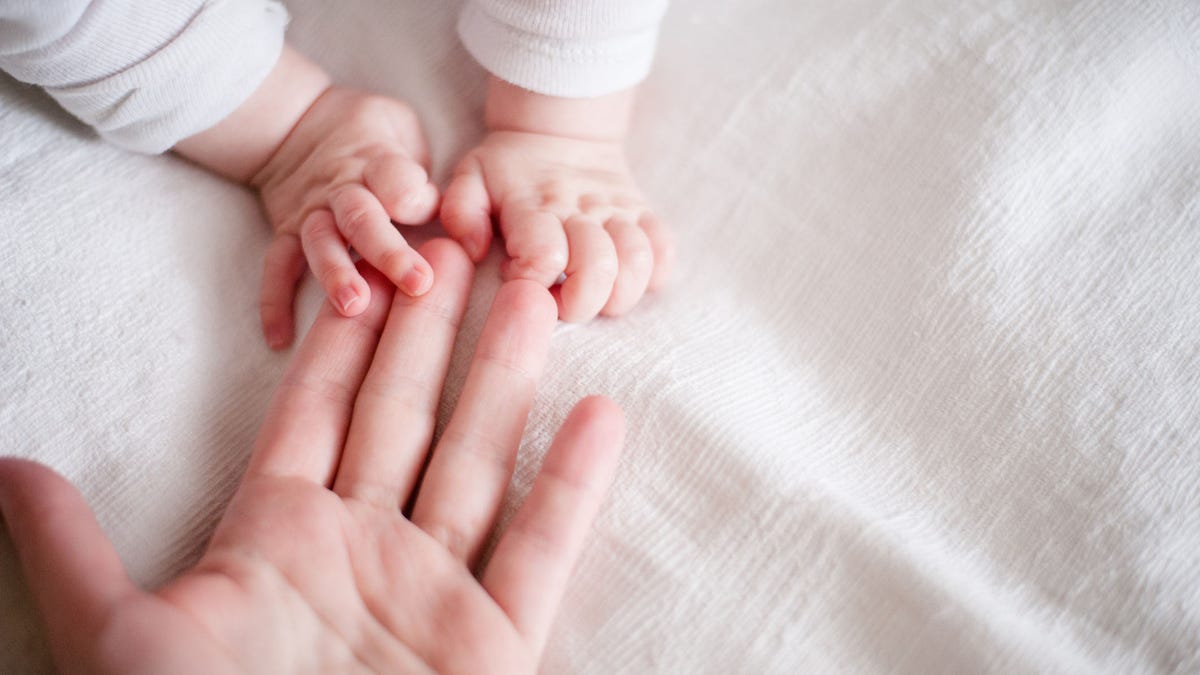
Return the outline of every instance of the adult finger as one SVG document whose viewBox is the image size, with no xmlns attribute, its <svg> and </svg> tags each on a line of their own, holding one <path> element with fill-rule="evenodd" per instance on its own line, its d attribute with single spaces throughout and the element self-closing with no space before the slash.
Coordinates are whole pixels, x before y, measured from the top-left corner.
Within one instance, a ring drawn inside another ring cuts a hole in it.
<svg viewBox="0 0 1200 675">
<path fill-rule="evenodd" d="M 259 434 L 247 473 L 247 480 L 261 475 L 294 476 L 325 485 L 331 484 L 350 421 L 355 398 L 369 365 L 392 298 L 393 287 L 377 272 L 362 264 L 359 269 L 367 281 L 376 300 L 363 313 L 351 318 L 339 316 L 330 304 L 325 305 L 295 356 L 276 391 Z"/>
<path fill-rule="evenodd" d="M 260 318 L 265 339 L 272 349 L 281 349 L 291 344 L 294 337 L 294 301 L 296 285 L 304 273 L 305 263 L 299 240 L 292 234 L 279 234 L 273 239 L 264 256 L 264 266 L 260 297 Z"/>
<path fill-rule="evenodd" d="M 504 209 L 501 214 L 501 227 L 505 236 L 506 251 L 511 260 L 505 268 L 505 280 L 527 279 L 548 287 L 557 281 L 568 263 L 568 245 L 562 221 L 552 213 L 531 208 L 514 206 Z"/>
<path fill-rule="evenodd" d="M 339 230 L 354 249 L 405 293 L 415 296 L 427 292 L 433 280 L 432 273 L 427 262 L 410 246 L 391 222 L 390 218 L 374 195 L 361 185 L 348 185 L 341 188 L 331 197 L 330 204 Z"/>
<path fill-rule="evenodd" d="M 427 454 L 432 437 L 442 387 L 469 292 L 473 267 L 460 247 L 448 239 L 429 241 L 420 251 L 433 267 L 435 283 L 429 292 L 414 299 L 397 293 L 372 364 L 359 392 L 350 430 L 333 489 L 343 496 L 363 500 L 382 507 L 400 508 L 411 492 Z"/>
<path fill-rule="evenodd" d="M 609 235 L 615 247 L 618 260 L 618 270 L 611 294 L 600 312 L 610 316 L 619 315 L 631 309 L 644 294 L 647 288 L 654 264 L 653 254 L 650 242 L 645 232 L 627 217 L 615 216 L 606 222 L 604 228 Z"/>
<path fill-rule="evenodd" d="M 56 663 L 64 672 L 84 672 L 89 665 L 79 660 L 88 654 L 87 641 L 99 633 L 112 608 L 122 600 L 140 592 L 129 579 L 117 554 L 78 490 L 55 472 L 37 463 L 13 458 L 0 459 L 0 509 L 19 556 L 27 583 L 47 629 L 50 644 L 54 646 Z"/>
<path fill-rule="evenodd" d="M 583 544 L 613 478 L 623 442 L 624 424 L 621 410 L 614 402 L 601 397 L 590 397 L 575 406 L 552 443 L 529 495 L 502 536 L 482 578 L 482 584 L 537 653 L 541 653 L 548 632 Z"/>
<path fill-rule="evenodd" d="M 370 300 L 370 288 L 358 271 L 347 249 L 347 244 L 337 229 L 332 212 L 319 208 L 308 215 L 301 227 L 301 244 L 309 265 L 334 307 L 344 316 L 354 316 L 366 309 Z"/>
<path fill-rule="evenodd" d="M 438 209 L 438 190 L 429 180 L 426 170 L 413 159 L 396 153 L 386 153 L 373 158 L 364 169 L 364 184 L 373 193 L 392 220 L 406 225 L 419 225 L 428 222 Z"/>
<path fill-rule="evenodd" d="M 447 233 L 461 244 L 473 261 L 478 262 L 483 258 L 491 244 L 492 237 L 491 202 L 478 160 L 469 157 L 458 168 L 445 193 L 440 212 L 441 221 Z"/>
<path fill-rule="evenodd" d="M 596 316 L 612 294 L 618 271 L 618 260 L 617 251 L 611 237 L 598 223 L 582 216 L 573 216 L 565 222 L 565 230 L 570 249 L 570 258 L 565 270 L 566 277 L 558 292 L 559 317 L 566 322 L 580 322 L 590 320 Z"/>
<path fill-rule="evenodd" d="M 537 382 L 546 360 L 555 321 L 555 307 L 546 289 L 524 279 L 504 284 L 497 294 L 480 337 L 458 404 L 432 457 L 417 496 L 411 520 L 444 545 L 454 555 L 470 564 L 488 535 L 511 476 L 515 458 Z"/>
</svg>

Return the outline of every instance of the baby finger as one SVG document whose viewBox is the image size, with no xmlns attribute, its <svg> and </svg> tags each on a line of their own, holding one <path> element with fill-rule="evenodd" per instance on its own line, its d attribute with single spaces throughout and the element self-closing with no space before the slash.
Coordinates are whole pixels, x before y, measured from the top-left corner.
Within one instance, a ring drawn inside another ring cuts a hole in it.
<svg viewBox="0 0 1200 675">
<path fill-rule="evenodd" d="M 674 238 L 669 228 L 656 216 L 648 212 L 640 217 L 638 223 L 649 239 L 654 258 L 654 264 L 649 284 L 649 290 L 656 290 L 664 286 L 669 280 L 674 266 L 675 254 Z"/>
<path fill-rule="evenodd" d="M 426 170 L 409 157 L 394 153 L 379 156 L 368 163 L 364 170 L 363 178 L 367 188 L 377 199 L 392 220 L 407 225 L 421 225 L 432 219 L 439 206 L 439 194 L 437 188 L 430 182 Z"/>
<path fill-rule="evenodd" d="M 290 344 L 294 336 L 294 313 L 293 306 L 296 285 L 305 270 L 305 261 L 299 240 L 292 234 L 281 233 L 276 236 L 269 246 L 264 257 L 264 265 L 260 299 L 260 317 L 265 338 L 272 349 L 282 349 Z"/>
<path fill-rule="evenodd" d="M 555 297 L 559 302 L 559 316 L 564 322 L 582 322 L 594 318 L 604 305 L 612 293 L 618 270 L 618 256 L 613 240 L 599 224 L 583 216 L 572 216 L 565 221 L 564 226 L 569 248 L 569 257 L 565 272 L 566 278 Z"/>
<path fill-rule="evenodd" d="M 433 273 L 429 265 L 406 241 L 391 222 L 379 201 L 362 185 L 351 185 L 340 189 L 330 201 L 338 228 L 349 243 L 362 257 L 391 280 L 401 290 L 411 296 L 421 295 L 428 291 L 433 281 Z"/>
<path fill-rule="evenodd" d="M 615 316 L 627 312 L 639 301 L 646 291 L 654 266 L 654 259 L 649 236 L 628 217 L 615 216 L 607 221 L 604 227 L 615 245 L 619 266 L 612 293 L 601 311 L 604 315 Z"/>
<path fill-rule="evenodd" d="M 356 269 L 347 249 L 346 243 L 337 229 L 333 215 L 328 210 L 320 209 L 308 215 L 301 228 L 301 243 L 310 267 L 333 305 L 344 316 L 354 316 L 360 313 L 368 306 L 370 294 L 369 286 Z"/>
</svg>

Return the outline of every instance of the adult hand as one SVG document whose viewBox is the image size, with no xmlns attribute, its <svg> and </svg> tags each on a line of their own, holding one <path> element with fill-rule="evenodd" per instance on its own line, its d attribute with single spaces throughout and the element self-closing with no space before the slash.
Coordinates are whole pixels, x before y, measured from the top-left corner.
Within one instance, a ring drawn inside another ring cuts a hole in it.
<svg viewBox="0 0 1200 675">
<path fill-rule="evenodd" d="M 393 293 L 374 270 L 364 270 L 377 300 L 366 313 L 350 319 L 324 308 L 276 393 L 245 477 L 202 558 L 192 570 L 153 594 L 134 587 L 77 489 L 42 465 L 20 460 L 0 459 L 0 504 L 61 671 L 90 673 L 377 672 L 517 673 L 534 671 L 574 562 L 615 469 L 624 432 L 620 409 L 604 398 L 585 399 L 571 412 L 547 454 L 531 492 L 478 576 L 471 571 L 490 532 L 508 482 L 538 375 L 544 363 L 557 308 L 546 290 L 529 281 L 512 281 L 499 290 L 482 334 L 455 412 L 424 471 L 440 394 L 473 268 L 458 246 L 442 239 L 422 247 L 437 280 L 428 294 L 415 298 Z"/>
</svg>

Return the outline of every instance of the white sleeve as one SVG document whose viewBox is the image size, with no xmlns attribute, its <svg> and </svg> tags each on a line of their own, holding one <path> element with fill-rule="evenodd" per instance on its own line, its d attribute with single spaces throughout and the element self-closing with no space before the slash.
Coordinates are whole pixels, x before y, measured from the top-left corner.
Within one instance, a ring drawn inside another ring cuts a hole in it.
<svg viewBox="0 0 1200 675">
<path fill-rule="evenodd" d="M 666 9 L 667 0 L 468 0 L 460 16 L 458 30 L 465 47 L 480 64 L 498 78 L 532 91 L 553 96 L 577 98 L 600 96 L 636 85 L 648 74 L 653 60 L 659 24 Z"/>
<path fill-rule="evenodd" d="M 287 14 L 282 5 L 272 0 L 0 0 L 0 67 L 16 79 L 43 87 L 59 104 L 115 144 L 140 152 L 161 153 L 182 139 L 215 125 L 245 101 L 265 78 L 280 57 Z"/>
</svg>

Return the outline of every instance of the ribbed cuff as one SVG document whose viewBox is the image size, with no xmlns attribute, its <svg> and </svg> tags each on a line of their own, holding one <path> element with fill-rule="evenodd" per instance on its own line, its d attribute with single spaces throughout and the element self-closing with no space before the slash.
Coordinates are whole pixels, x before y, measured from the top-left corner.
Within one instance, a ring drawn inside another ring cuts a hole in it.
<svg viewBox="0 0 1200 675">
<path fill-rule="evenodd" d="M 632 87 L 644 79 L 651 69 L 657 40 L 657 26 L 617 37 L 588 41 L 556 39 L 523 31 L 496 19 L 473 3 L 468 2 L 460 15 L 458 32 L 468 52 L 486 69 L 497 77 L 520 87 L 545 95 L 569 98 L 588 98 L 601 96 Z"/>
<path fill-rule="evenodd" d="M 184 138 L 214 126 L 247 100 L 272 70 L 282 52 L 287 13 L 282 5 L 274 1 L 216 0 L 206 4 L 176 38 L 136 65 L 104 79 L 76 86 L 48 87 L 47 92 L 69 111 L 93 127 L 107 140 L 131 150 L 147 153 L 163 153 Z"/>
</svg>

